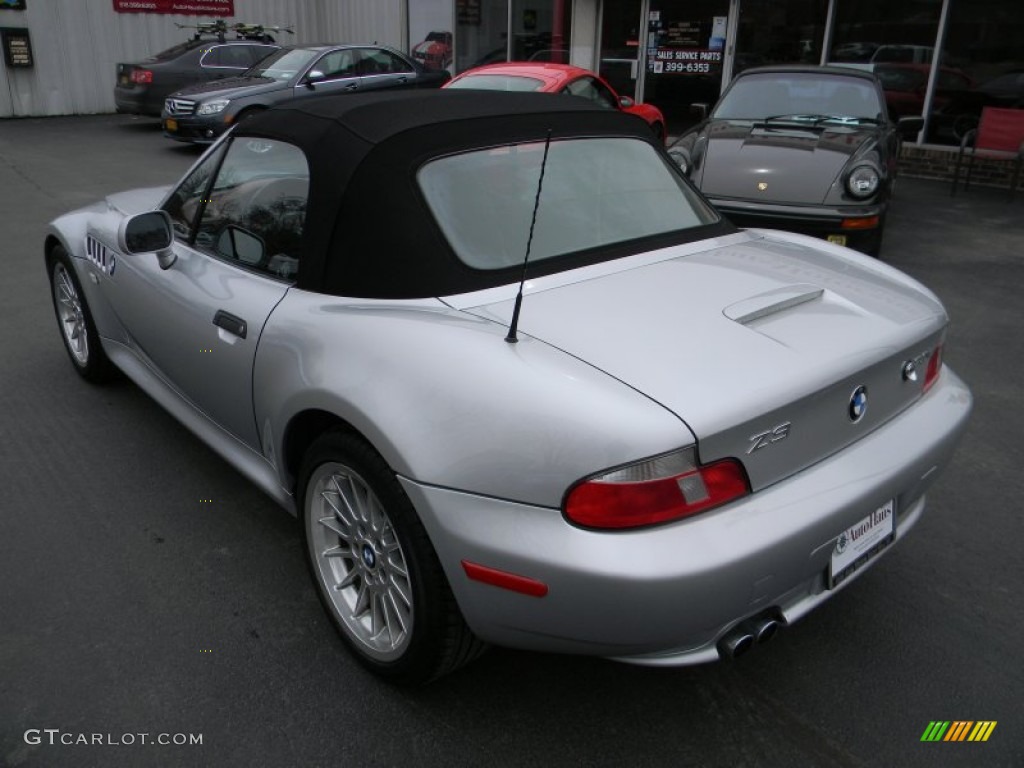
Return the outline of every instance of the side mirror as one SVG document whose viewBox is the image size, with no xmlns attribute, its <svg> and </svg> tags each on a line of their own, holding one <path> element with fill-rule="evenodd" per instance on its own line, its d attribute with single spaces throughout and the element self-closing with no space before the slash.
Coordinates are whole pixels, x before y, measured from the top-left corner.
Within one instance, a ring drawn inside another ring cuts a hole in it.
<svg viewBox="0 0 1024 768">
<path fill-rule="evenodd" d="M 707 118 L 709 110 L 709 105 L 706 103 L 691 103 L 689 109 L 690 114 L 697 117 L 699 120 L 703 120 Z"/>
<path fill-rule="evenodd" d="M 305 79 L 306 85 L 311 88 L 318 82 L 325 80 L 326 76 L 324 72 L 317 69 L 313 69 L 308 72 Z"/>
<path fill-rule="evenodd" d="M 155 210 L 134 215 L 124 220 L 119 228 L 118 239 L 119 249 L 125 254 L 156 253 L 161 267 L 166 270 L 174 263 L 175 257 L 171 248 L 173 234 L 170 216 L 165 210 Z"/>
<path fill-rule="evenodd" d="M 626 109 L 634 106 L 635 104 L 634 100 L 627 96 L 619 96 L 619 104 L 621 108 Z"/>
<path fill-rule="evenodd" d="M 899 118 L 897 125 L 897 129 L 900 135 L 905 139 L 909 140 L 915 138 L 918 133 L 923 130 L 924 124 L 924 118 L 920 116 L 908 116 Z"/>
</svg>

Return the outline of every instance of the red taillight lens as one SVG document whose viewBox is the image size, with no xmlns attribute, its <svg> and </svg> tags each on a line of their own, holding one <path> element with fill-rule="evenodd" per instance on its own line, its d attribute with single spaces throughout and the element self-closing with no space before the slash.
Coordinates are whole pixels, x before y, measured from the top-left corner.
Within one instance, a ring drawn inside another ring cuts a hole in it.
<svg viewBox="0 0 1024 768">
<path fill-rule="evenodd" d="M 131 82 L 138 84 L 150 84 L 153 80 L 153 72 L 145 69 L 134 69 L 131 74 Z"/>
<path fill-rule="evenodd" d="M 646 461 L 582 482 L 571 489 L 564 503 L 566 518 L 585 527 L 622 529 L 656 524 L 689 516 L 720 505 L 750 493 L 749 486 L 742 464 L 729 458 L 703 467 L 696 464 L 692 448 Z"/>
<path fill-rule="evenodd" d="M 935 349 L 929 358 L 922 391 L 927 392 L 938 378 L 942 365 L 942 345 L 940 344 Z"/>
</svg>

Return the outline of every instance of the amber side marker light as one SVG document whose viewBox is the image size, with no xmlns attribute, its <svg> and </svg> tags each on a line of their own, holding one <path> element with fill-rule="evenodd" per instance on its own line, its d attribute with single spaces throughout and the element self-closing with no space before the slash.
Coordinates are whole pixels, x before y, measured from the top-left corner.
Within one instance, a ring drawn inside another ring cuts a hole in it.
<svg viewBox="0 0 1024 768">
<path fill-rule="evenodd" d="M 872 216 L 861 218 L 848 218 L 842 220 L 841 225 L 842 229 L 852 229 L 856 230 L 877 228 L 879 224 L 879 216 Z"/>
</svg>

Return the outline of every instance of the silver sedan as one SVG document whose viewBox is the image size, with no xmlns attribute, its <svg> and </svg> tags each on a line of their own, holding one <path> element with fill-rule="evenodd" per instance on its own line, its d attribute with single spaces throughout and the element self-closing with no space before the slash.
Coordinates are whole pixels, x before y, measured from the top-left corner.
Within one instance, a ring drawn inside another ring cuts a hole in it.
<svg viewBox="0 0 1024 768">
<path fill-rule="evenodd" d="M 597 655 L 647 665 L 694 664 L 745 653 L 844 588 L 909 532 L 924 512 L 925 492 L 954 451 L 971 409 L 971 393 L 941 359 L 948 318 L 938 298 L 906 275 L 852 251 L 801 235 L 734 228 L 703 199 L 639 120 L 571 97 L 449 91 L 312 99 L 277 108 L 239 126 L 209 149 L 175 187 L 123 192 L 53 221 L 44 248 L 58 323 L 74 368 L 91 383 L 124 373 L 304 524 L 305 549 L 321 600 L 356 659 L 380 675 L 406 683 L 426 682 L 460 667 L 491 643 L 541 651 Z"/>
</svg>

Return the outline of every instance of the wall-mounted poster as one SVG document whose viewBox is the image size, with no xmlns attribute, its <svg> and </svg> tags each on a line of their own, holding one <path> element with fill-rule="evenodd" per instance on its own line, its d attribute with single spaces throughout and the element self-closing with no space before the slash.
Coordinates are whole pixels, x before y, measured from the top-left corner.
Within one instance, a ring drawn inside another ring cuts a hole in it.
<svg viewBox="0 0 1024 768">
<path fill-rule="evenodd" d="M 409 29 L 410 55 L 426 69 L 435 71 L 450 70 L 453 56 L 452 7 L 450 0 L 417 0 L 409 3 Z"/>
<path fill-rule="evenodd" d="M 113 0 L 114 11 L 118 13 L 143 13 L 166 14 L 207 15 L 222 17 L 229 17 L 234 16 L 234 0 Z"/>
</svg>

